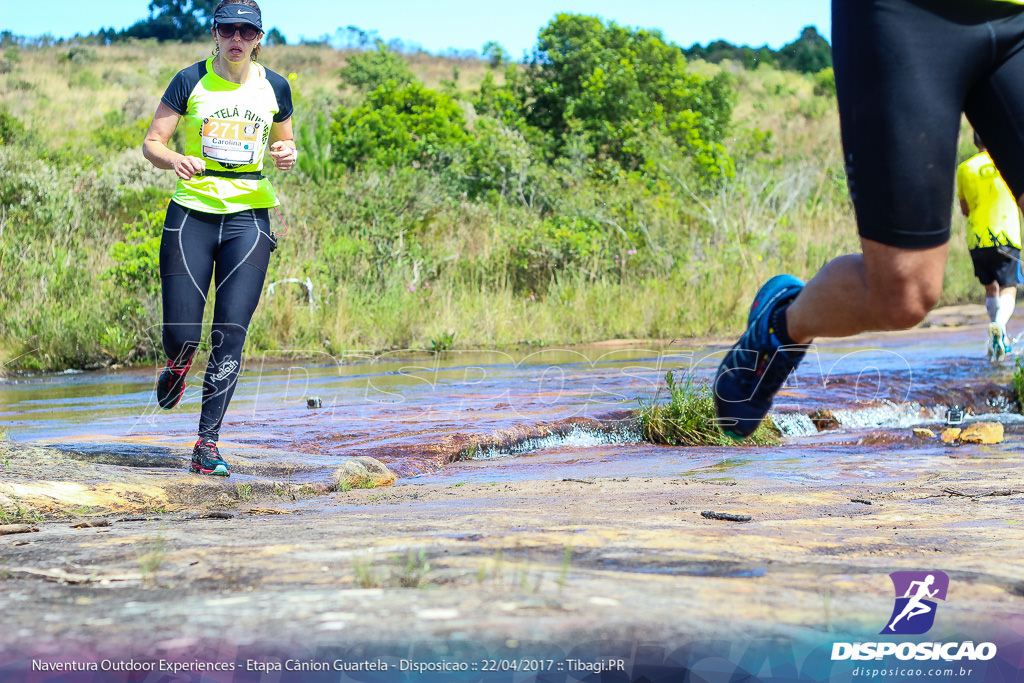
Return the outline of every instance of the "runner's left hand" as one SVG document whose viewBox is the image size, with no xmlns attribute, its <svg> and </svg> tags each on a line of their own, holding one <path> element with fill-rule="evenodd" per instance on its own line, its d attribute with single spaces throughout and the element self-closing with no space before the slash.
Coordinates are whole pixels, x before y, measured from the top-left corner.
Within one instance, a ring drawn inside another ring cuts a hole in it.
<svg viewBox="0 0 1024 683">
<path fill-rule="evenodd" d="M 287 170 L 291 168 L 297 160 L 298 152 L 296 148 L 286 144 L 282 141 L 277 141 L 270 146 L 270 154 L 273 159 L 276 168 L 283 170 Z"/>
</svg>

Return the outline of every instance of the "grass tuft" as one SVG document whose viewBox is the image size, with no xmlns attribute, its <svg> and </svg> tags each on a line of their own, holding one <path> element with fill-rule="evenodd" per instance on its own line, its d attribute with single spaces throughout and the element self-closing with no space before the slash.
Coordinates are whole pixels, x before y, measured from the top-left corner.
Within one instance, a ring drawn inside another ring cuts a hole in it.
<svg viewBox="0 0 1024 683">
<path fill-rule="evenodd" d="M 1012 385 L 1014 397 L 1018 404 L 1018 411 L 1024 414 L 1024 358 L 1016 358 L 1016 365 L 1012 381 Z"/>
<path fill-rule="evenodd" d="M 707 384 L 696 385 L 689 375 L 682 381 L 677 380 L 673 372 L 669 370 L 666 374 L 666 382 L 669 398 L 668 403 L 659 403 L 660 393 L 648 404 L 641 401 L 639 419 L 643 438 L 649 442 L 680 446 L 736 446 L 737 442 L 723 433 L 717 426 L 712 392 Z M 778 445 L 781 434 L 769 417 L 764 420 L 756 432 L 741 443 L 748 445 Z"/>
<path fill-rule="evenodd" d="M 42 523 L 44 519 L 41 513 L 30 507 L 22 507 L 20 502 L 16 497 L 12 499 L 15 509 L 11 511 L 0 508 L 0 524 L 35 524 Z"/>
<path fill-rule="evenodd" d="M 161 529 L 155 537 L 141 543 L 136 552 L 143 585 L 153 587 L 157 586 L 157 573 L 163 563 L 166 556 L 166 543 Z"/>
<path fill-rule="evenodd" d="M 399 572 L 397 572 L 392 576 L 399 586 L 406 588 L 421 588 L 426 576 L 431 570 L 427 557 L 426 550 L 422 548 L 417 553 L 410 549 L 406 555 L 404 568 Z"/>
</svg>

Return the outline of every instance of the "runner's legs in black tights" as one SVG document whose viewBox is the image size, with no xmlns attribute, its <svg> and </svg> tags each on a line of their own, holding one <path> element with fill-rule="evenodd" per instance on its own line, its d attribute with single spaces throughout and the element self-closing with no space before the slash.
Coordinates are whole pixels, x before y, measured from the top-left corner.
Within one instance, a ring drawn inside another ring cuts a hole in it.
<svg viewBox="0 0 1024 683">
<path fill-rule="evenodd" d="M 211 350 L 205 377 L 199 438 L 216 442 L 223 418 L 234 391 L 241 366 L 241 356 L 249 324 L 260 298 L 273 242 L 266 208 L 223 215 L 202 213 L 170 202 L 161 243 L 160 264 L 164 318 L 163 345 L 168 358 L 179 368 L 188 363 L 202 340 L 202 321 L 211 279 L 215 284 L 215 306 L 210 340 Z"/>
</svg>

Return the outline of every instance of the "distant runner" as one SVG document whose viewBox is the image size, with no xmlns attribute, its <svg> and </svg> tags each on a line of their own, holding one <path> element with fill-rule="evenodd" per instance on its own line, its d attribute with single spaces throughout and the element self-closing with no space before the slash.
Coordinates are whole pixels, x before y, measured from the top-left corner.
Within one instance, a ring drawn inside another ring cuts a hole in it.
<svg viewBox="0 0 1024 683">
<path fill-rule="evenodd" d="M 158 404 L 166 410 L 176 406 L 184 392 L 185 378 L 202 337 L 202 320 L 212 277 L 216 294 L 198 437 L 192 455 L 191 470 L 203 474 L 229 476 L 229 465 L 221 458 L 216 444 L 222 421 L 237 382 L 248 327 L 261 295 L 270 254 L 277 244 L 270 228 L 268 209 L 279 204 L 275 191 L 262 172 L 266 145 L 277 169 L 290 170 L 298 156 L 292 129 L 293 104 L 287 80 L 257 63 L 262 35 L 261 11 L 254 0 L 222 0 L 215 9 L 212 35 L 215 41 L 214 57 L 190 66 L 175 75 L 160 101 L 143 146 L 144 155 L 158 168 L 174 170 L 179 182 L 167 210 L 160 251 L 163 316 L 163 344 L 168 360 L 156 386 Z M 170 150 L 167 145 L 180 121 L 184 124 L 185 154 Z"/>
<path fill-rule="evenodd" d="M 985 289 L 985 304 L 990 320 L 986 345 L 989 358 L 998 362 L 1013 349 L 1006 333 L 1006 326 L 1014 312 L 1020 255 L 1021 237 L 1019 210 L 1008 187 L 1000 175 L 980 136 L 975 131 L 974 142 L 980 152 L 958 166 L 957 177 L 958 197 L 962 213 L 967 217 L 967 244 L 976 275 Z"/>
</svg>

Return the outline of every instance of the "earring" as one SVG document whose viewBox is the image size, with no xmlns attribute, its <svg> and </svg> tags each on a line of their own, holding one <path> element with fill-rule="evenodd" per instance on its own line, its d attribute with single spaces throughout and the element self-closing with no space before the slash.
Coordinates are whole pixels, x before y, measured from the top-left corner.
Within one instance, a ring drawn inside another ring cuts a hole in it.
<svg viewBox="0 0 1024 683">
<path fill-rule="evenodd" d="M 219 43 L 216 43 L 215 46 L 213 53 L 214 56 L 217 57 L 220 55 L 220 47 Z"/>
</svg>

